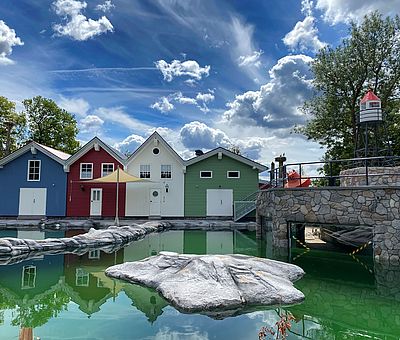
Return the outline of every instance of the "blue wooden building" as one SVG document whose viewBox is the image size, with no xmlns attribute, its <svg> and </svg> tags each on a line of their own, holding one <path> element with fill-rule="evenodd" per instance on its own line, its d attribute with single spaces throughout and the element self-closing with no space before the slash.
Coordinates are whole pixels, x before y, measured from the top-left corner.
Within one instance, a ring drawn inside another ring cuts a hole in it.
<svg viewBox="0 0 400 340">
<path fill-rule="evenodd" d="M 37 217 L 60 217 L 65 216 L 66 208 L 66 200 L 67 174 L 64 170 L 64 162 L 70 155 L 35 142 L 31 142 L 0 160 L 0 216 Z"/>
</svg>

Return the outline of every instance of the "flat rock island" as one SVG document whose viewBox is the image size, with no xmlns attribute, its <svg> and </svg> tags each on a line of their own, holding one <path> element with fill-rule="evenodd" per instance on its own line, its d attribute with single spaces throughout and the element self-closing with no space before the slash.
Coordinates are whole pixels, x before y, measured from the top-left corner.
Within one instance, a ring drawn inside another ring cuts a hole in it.
<svg viewBox="0 0 400 340">
<path fill-rule="evenodd" d="M 214 317 L 224 317 L 238 314 L 241 310 L 250 308 L 252 306 L 270 306 L 295 304 L 304 301 L 304 294 L 293 286 L 293 282 L 299 279 L 304 275 L 304 271 L 298 266 L 273 260 L 243 255 L 191 255 L 168 252 L 160 252 L 160 254 L 140 261 L 129 262 L 113 266 L 106 269 L 106 275 L 112 277 L 154 288 L 177 309 L 184 312 L 199 312 Z"/>
</svg>

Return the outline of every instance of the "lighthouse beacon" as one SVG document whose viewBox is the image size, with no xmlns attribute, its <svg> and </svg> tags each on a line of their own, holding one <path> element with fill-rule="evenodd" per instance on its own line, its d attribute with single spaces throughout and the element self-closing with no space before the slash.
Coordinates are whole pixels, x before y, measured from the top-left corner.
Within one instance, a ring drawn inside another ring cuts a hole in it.
<svg viewBox="0 0 400 340">
<path fill-rule="evenodd" d="M 375 95 L 372 90 L 368 90 L 368 91 L 365 95 L 361 100 L 360 104 L 360 108 L 359 123 L 380 122 L 383 120 L 382 116 L 381 99 Z"/>
</svg>

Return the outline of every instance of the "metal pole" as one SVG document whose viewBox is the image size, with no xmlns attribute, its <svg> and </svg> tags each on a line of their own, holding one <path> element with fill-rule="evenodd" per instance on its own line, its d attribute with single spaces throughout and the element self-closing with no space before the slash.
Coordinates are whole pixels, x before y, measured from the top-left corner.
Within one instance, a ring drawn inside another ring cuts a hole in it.
<svg viewBox="0 0 400 340">
<path fill-rule="evenodd" d="M 119 226 L 119 212 L 118 214 L 119 206 L 119 164 L 117 167 L 117 178 L 116 191 L 117 189 L 116 196 L 116 210 L 115 225 L 118 226 Z"/>
</svg>

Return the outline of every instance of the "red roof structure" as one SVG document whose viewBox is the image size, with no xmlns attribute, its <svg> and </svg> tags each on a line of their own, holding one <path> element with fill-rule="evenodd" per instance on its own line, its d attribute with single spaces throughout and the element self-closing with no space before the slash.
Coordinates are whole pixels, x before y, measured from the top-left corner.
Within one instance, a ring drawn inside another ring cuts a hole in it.
<svg viewBox="0 0 400 340">
<path fill-rule="evenodd" d="M 380 98 L 375 95 L 371 89 L 364 95 L 364 96 L 361 101 L 361 103 L 364 103 L 368 101 L 380 101 Z"/>
</svg>

